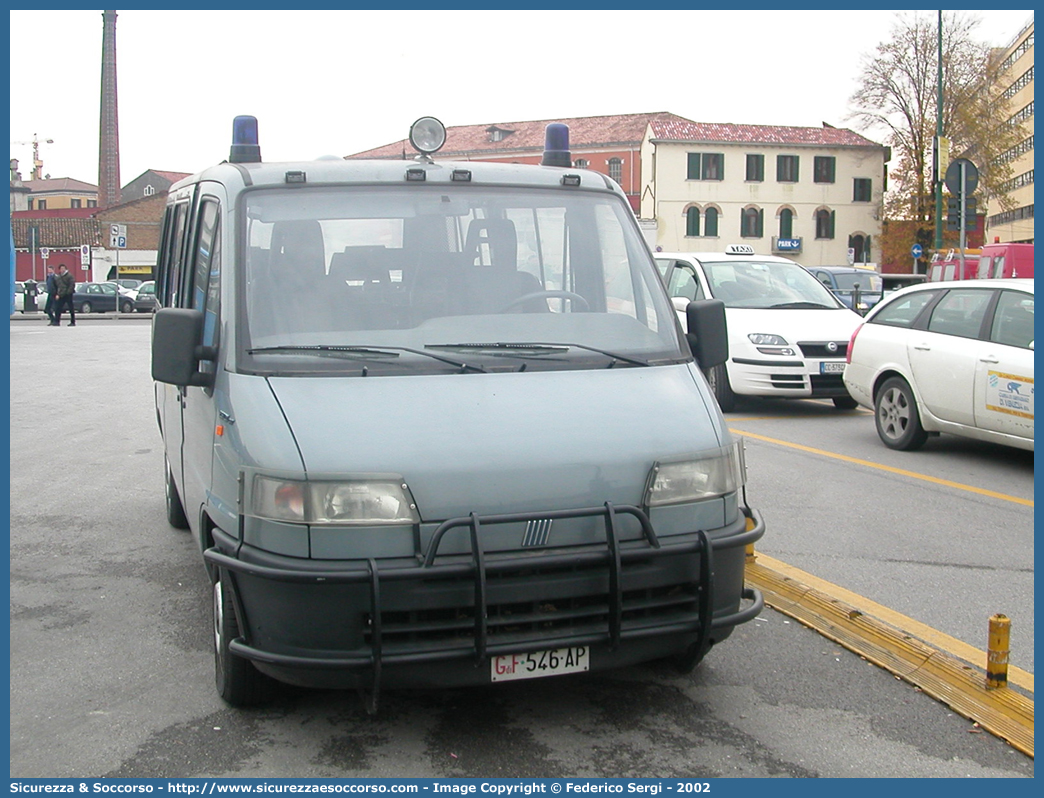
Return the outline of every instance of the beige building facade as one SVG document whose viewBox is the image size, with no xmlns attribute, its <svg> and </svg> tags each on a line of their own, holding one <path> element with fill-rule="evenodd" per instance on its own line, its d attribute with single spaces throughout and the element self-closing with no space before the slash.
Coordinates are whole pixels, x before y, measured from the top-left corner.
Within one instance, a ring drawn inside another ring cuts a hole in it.
<svg viewBox="0 0 1044 798">
<path fill-rule="evenodd" d="M 729 244 L 750 244 L 758 253 L 785 255 L 807 266 L 842 265 L 850 262 L 876 264 L 880 255 L 881 211 L 889 149 L 849 130 L 825 125 L 821 128 L 699 123 L 676 119 L 650 122 L 642 146 L 642 187 L 640 216 L 647 224 L 655 220 L 655 246 L 665 251 L 721 251 Z"/>
<path fill-rule="evenodd" d="M 1015 202 L 1015 208 L 1005 211 L 992 201 L 986 211 L 986 241 L 1032 243 L 1034 238 L 1034 26 L 1032 19 L 998 55 L 998 66 L 996 82 L 1009 103 L 1010 115 L 1001 124 L 1022 124 L 1024 135 L 1017 145 L 998 157 L 998 161 L 1011 164 L 1012 177 L 1004 187 L 1007 193 Z"/>
</svg>

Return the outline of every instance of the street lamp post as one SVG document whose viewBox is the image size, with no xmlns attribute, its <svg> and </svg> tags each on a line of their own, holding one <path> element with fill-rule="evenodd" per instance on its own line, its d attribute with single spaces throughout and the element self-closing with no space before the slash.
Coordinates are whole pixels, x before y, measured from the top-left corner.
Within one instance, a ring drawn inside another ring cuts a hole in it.
<svg viewBox="0 0 1044 798">
<path fill-rule="evenodd" d="M 938 72 L 937 95 L 937 118 L 935 147 L 936 153 L 936 167 L 934 176 L 935 202 L 935 248 L 937 252 L 942 249 L 943 229 L 942 225 L 943 205 L 942 143 L 943 129 L 943 50 L 942 27 L 942 11 L 938 10 Z"/>
</svg>

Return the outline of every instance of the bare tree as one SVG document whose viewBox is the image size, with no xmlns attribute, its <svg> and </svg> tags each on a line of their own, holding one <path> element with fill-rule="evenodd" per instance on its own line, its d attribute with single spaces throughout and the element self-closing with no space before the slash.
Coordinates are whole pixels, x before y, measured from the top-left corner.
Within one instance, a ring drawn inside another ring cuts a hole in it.
<svg viewBox="0 0 1044 798">
<path fill-rule="evenodd" d="M 937 123 L 939 42 L 937 16 L 912 13 L 898 15 L 889 40 L 879 44 L 873 54 L 864 56 L 859 86 L 850 99 L 850 120 L 859 129 L 884 137 L 894 152 L 890 172 L 891 185 L 884 206 L 886 218 L 915 220 L 919 223 L 917 238 L 928 249 L 934 238 L 933 144 Z M 943 135 L 951 140 L 951 153 L 971 158 L 979 169 L 981 206 L 992 196 L 1007 210 L 1012 204 L 1000 185 L 1011 177 L 1011 167 L 997 157 L 1026 136 L 1019 125 L 1005 124 L 1010 116 L 1009 105 L 993 79 L 996 66 L 992 48 L 972 37 L 981 20 L 957 12 L 943 14 L 942 33 L 943 89 Z"/>
</svg>

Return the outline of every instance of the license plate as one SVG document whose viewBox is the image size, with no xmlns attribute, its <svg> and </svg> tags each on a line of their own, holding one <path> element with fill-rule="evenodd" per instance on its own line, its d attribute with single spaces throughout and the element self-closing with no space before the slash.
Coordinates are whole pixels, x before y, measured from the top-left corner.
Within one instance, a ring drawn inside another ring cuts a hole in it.
<svg viewBox="0 0 1044 798">
<path fill-rule="evenodd" d="M 821 362 L 820 367 L 820 373 L 824 374 L 843 373 L 846 363 L 842 361 L 840 362 Z"/>
<path fill-rule="evenodd" d="M 493 682 L 534 678 L 589 671 L 589 648 L 584 646 L 573 647 L 518 654 L 496 656 L 491 661 L 491 678 Z"/>
</svg>

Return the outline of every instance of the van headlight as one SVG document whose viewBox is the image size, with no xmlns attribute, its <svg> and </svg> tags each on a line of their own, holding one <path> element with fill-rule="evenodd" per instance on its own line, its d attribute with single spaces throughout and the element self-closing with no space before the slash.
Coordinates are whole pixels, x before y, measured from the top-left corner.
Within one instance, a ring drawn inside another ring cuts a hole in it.
<svg viewBox="0 0 1044 798">
<path fill-rule="evenodd" d="M 415 524 L 420 522 L 416 506 L 406 483 L 399 477 L 383 477 L 368 479 L 303 481 L 255 474 L 252 479 L 250 500 L 247 505 L 254 516 L 276 521 L 316 525 L 345 525 L 362 526 Z"/>
<path fill-rule="evenodd" d="M 743 443 L 741 439 L 725 447 L 699 453 L 692 458 L 675 462 L 657 462 L 650 473 L 645 496 L 645 507 L 653 507 L 690 502 L 719 497 L 735 492 L 746 483 L 746 470 Z"/>
</svg>

